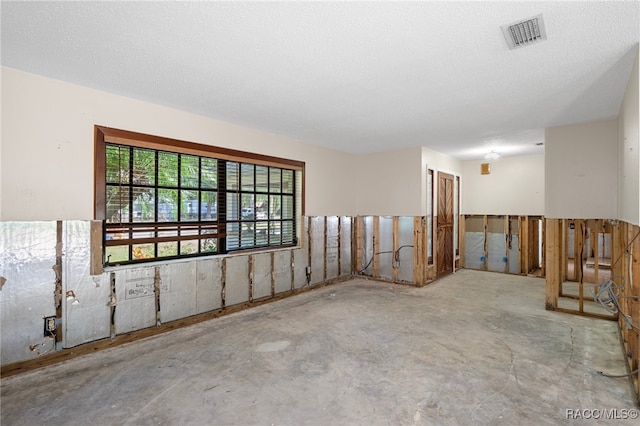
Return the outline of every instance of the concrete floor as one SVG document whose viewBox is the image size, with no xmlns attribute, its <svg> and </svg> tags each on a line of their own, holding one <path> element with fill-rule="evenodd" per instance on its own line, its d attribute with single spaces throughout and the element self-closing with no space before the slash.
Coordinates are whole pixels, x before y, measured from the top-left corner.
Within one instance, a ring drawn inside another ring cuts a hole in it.
<svg viewBox="0 0 640 426">
<path fill-rule="evenodd" d="M 272 425 L 390 425 L 566 424 L 567 410 L 617 409 L 638 410 L 629 379 L 605 378 L 596 372 L 626 373 L 615 322 L 544 311 L 544 280 L 464 269 L 425 288 L 416 288 L 356 279 L 140 341 L 1 380 L 1 425 L 71 424 Z M 610 420 L 611 425 L 637 424 L 637 420 Z M 589 424 L 607 424 L 592 419 Z"/>
</svg>

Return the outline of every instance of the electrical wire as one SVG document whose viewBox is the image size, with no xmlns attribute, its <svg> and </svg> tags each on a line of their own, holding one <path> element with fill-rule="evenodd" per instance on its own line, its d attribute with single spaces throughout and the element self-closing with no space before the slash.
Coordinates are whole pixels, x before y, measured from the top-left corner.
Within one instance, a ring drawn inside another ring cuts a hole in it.
<svg viewBox="0 0 640 426">
<path fill-rule="evenodd" d="M 605 377 L 614 378 L 622 378 L 631 376 L 637 374 L 639 370 L 637 369 L 633 371 L 626 374 L 616 375 L 608 374 L 601 371 L 597 371 L 597 373 Z"/>
<path fill-rule="evenodd" d="M 621 315 L 624 319 L 626 324 L 631 327 L 640 330 L 640 327 L 634 324 L 631 317 L 625 314 L 622 310 L 619 299 L 624 298 L 640 299 L 640 296 L 621 296 L 620 293 L 625 286 L 625 279 L 621 276 L 617 276 L 613 278 L 620 278 L 622 281 L 622 286 L 615 283 L 614 279 L 609 279 L 603 284 L 599 286 L 599 290 L 594 296 L 594 300 L 598 302 L 602 307 L 610 313 Z"/>
<path fill-rule="evenodd" d="M 394 254 L 393 263 L 398 262 L 400 261 L 399 254 L 399 253 L 402 248 L 413 247 L 415 246 L 411 245 L 402 245 L 404 246 L 400 246 L 397 250 L 393 251 L 386 251 L 375 253 L 373 255 L 369 261 L 359 272 L 361 274 L 370 266 L 376 256 L 382 254 Z"/>
</svg>

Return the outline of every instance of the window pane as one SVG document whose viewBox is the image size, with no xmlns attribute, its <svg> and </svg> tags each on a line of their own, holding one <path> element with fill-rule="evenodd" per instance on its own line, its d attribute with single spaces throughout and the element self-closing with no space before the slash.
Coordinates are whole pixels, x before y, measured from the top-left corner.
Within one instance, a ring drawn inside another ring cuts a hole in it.
<svg viewBox="0 0 640 426">
<path fill-rule="evenodd" d="M 269 170 L 270 175 L 269 178 L 269 182 L 270 192 L 274 192 L 278 193 L 281 192 L 282 169 L 278 168 L 271 167 Z"/>
<path fill-rule="evenodd" d="M 201 188 L 212 189 L 217 189 L 217 161 L 218 160 L 204 157 L 201 160 Z"/>
<path fill-rule="evenodd" d="M 256 198 L 255 207 L 255 215 L 256 219 L 268 219 L 268 195 L 264 194 L 257 194 L 255 200 Z"/>
<path fill-rule="evenodd" d="M 294 200 L 293 196 L 283 196 L 282 199 L 282 218 L 285 219 L 293 219 L 294 205 Z"/>
<path fill-rule="evenodd" d="M 217 238 L 216 238 L 212 236 L 211 238 L 207 238 L 200 240 L 200 251 L 203 253 L 210 253 L 217 252 Z M 203 233 L 205 234 L 214 232 L 212 231 L 204 231 Z"/>
<path fill-rule="evenodd" d="M 235 222 L 227 223 L 227 239 L 226 244 L 228 250 L 234 250 L 239 248 L 239 223 Z"/>
<path fill-rule="evenodd" d="M 151 222 L 155 221 L 155 207 L 154 188 L 145 188 L 133 187 L 133 222 Z"/>
<path fill-rule="evenodd" d="M 282 224 L 282 243 L 285 244 L 292 244 L 294 240 L 293 226 L 293 222 L 291 221 L 283 221 Z"/>
<path fill-rule="evenodd" d="M 129 186 L 120 187 L 122 186 L 107 186 L 106 201 L 106 219 L 107 223 L 124 223 L 129 221 Z"/>
<path fill-rule="evenodd" d="M 158 243 L 158 257 L 164 257 L 177 256 L 178 254 L 178 243 L 176 242 L 166 242 L 162 243 Z"/>
<path fill-rule="evenodd" d="M 217 193 L 209 191 L 201 191 L 201 220 L 213 220 L 217 219 Z"/>
<path fill-rule="evenodd" d="M 180 254 L 183 255 L 194 254 L 198 252 L 198 248 L 199 240 L 184 240 L 180 242 Z"/>
<path fill-rule="evenodd" d="M 269 171 L 268 173 L 269 168 L 266 166 L 256 166 L 256 192 L 268 192 L 268 183 Z"/>
<path fill-rule="evenodd" d="M 148 259 L 154 257 L 154 244 L 150 243 L 146 244 L 137 244 L 132 246 L 132 253 L 134 259 Z"/>
<path fill-rule="evenodd" d="M 158 182 L 159 186 L 178 187 L 178 154 L 163 152 L 159 152 L 158 157 Z"/>
<path fill-rule="evenodd" d="M 130 172 L 129 174 L 130 166 L 129 160 L 130 156 L 130 148 L 113 145 L 106 145 L 106 183 L 120 183 L 124 184 L 129 183 Z"/>
<path fill-rule="evenodd" d="M 227 162 L 226 178 L 227 182 L 227 190 L 231 190 L 236 191 L 238 190 L 239 180 L 239 164 L 236 162 Z"/>
<path fill-rule="evenodd" d="M 242 163 L 241 166 L 241 183 L 243 191 L 254 191 L 254 165 Z"/>
<path fill-rule="evenodd" d="M 135 148 L 134 153 L 133 175 L 132 177 L 134 185 L 155 185 L 155 151 L 143 149 Z"/>
<path fill-rule="evenodd" d="M 199 204 L 198 191 L 182 190 L 180 192 L 181 202 L 181 206 L 180 221 L 197 221 L 198 219 Z"/>
<path fill-rule="evenodd" d="M 252 194 L 242 194 L 242 201 L 241 220 L 255 220 L 255 196 Z"/>
<path fill-rule="evenodd" d="M 124 262 L 129 261 L 129 246 L 110 246 L 106 247 L 105 254 L 107 263 L 113 263 Z"/>
<path fill-rule="evenodd" d="M 280 245 L 281 243 L 281 225 L 280 221 L 271 221 L 269 224 L 269 244 L 272 245 Z"/>
<path fill-rule="evenodd" d="M 236 193 L 227 193 L 226 200 L 226 204 L 227 220 L 239 220 L 239 212 L 240 208 L 239 199 L 239 195 Z"/>
<path fill-rule="evenodd" d="M 278 195 L 270 195 L 269 198 L 269 218 L 272 219 L 280 219 L 281 217 L 281 203 L 282 197 Z"/>
<path fill-rule="evenodd" d="M 253 223 L 248 223 L 246 224 L 242 224 L 241 235 L 240 247 L 245 248 L 254 246 L 255 234 L 255 228 Z"/>
<path fill-rule="evenodd" d="M 177 221 L 178 203 L 178 191 L 173 189 L 158 189 L 158 222 L 170 222 Z"/>
<path fill-rule="evenodd" d="M 293 194 L 295 185 L 294 178 L 294 172 L 291 170 L 283 170 L 282 173 L 283 173 L 282 184 L 282 192 L 288 194 Z"/>
<path fill-rule="evenodd" d="M 185 155 L 181 155 L 181 186 L 188 188 L 196 188 L 200 185 L 198 183 L 199 175 L 199 159 L 197 156 Z"/>
<path fill-rule="evenodd" d="M 256 229 L 256 245 L 260 246 L 268 244 L 268 235 L 269 225 L 267 221 L 261 221 L 256 223 L 255 227 Z"/>
</svg>

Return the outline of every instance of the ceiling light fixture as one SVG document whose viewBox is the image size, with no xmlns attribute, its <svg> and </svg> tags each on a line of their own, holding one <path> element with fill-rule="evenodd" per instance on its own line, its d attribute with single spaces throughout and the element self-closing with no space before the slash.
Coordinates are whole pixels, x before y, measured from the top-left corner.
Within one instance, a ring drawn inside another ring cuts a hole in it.
<svg viewBox="0 0 640 426">
<path fill-rule="evenodd" d="M 500 156 L 497 152 L 492 150 L 484 156 L 485 159 L 490 160 L 495 160 L 499 158 Z"/>
</svg>

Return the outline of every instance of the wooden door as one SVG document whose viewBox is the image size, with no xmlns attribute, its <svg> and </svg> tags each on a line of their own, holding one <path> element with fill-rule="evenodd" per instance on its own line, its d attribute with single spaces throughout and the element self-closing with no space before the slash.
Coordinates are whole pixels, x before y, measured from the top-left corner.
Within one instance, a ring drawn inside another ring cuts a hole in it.
<svg viewBox="0 0 640 426">
<path fill-rule="evenodd" d="M 453 272 L 454 252 L 454 177 L 449 174 L 438 172 L 438 197 L 437 222 L 437 277 Z"/>
</svg>

